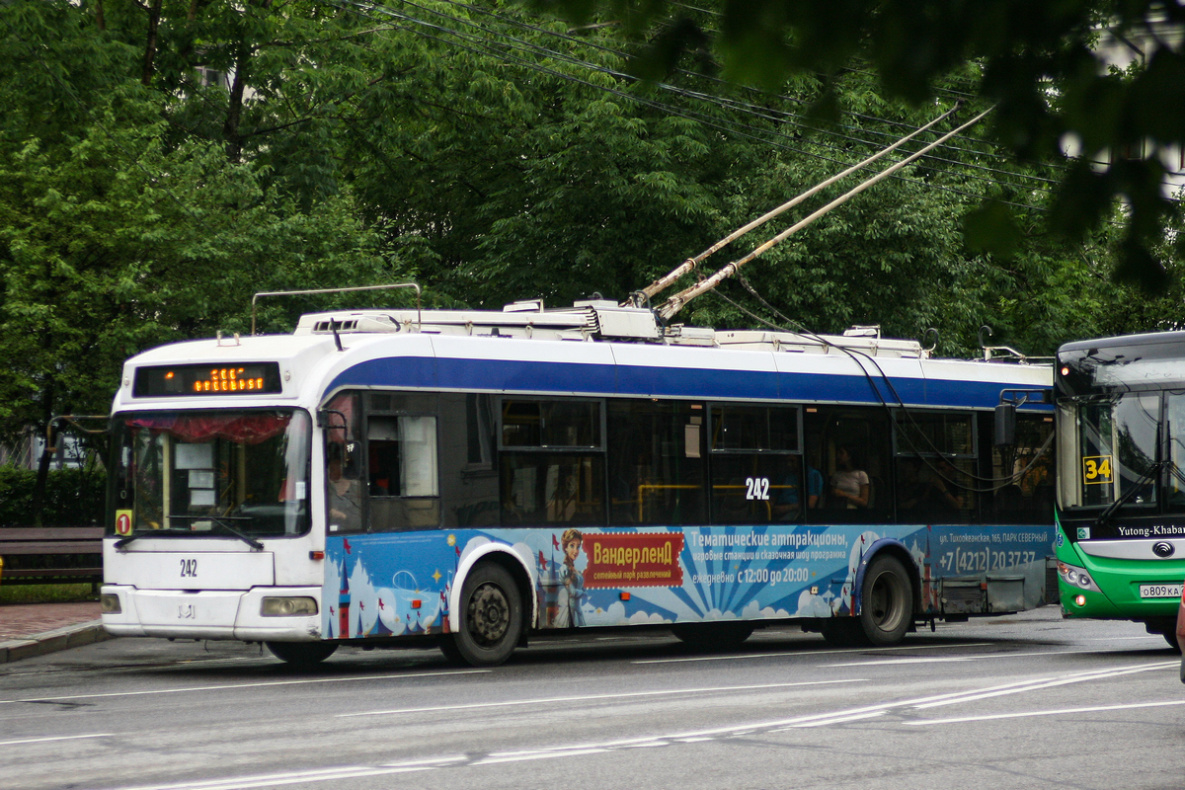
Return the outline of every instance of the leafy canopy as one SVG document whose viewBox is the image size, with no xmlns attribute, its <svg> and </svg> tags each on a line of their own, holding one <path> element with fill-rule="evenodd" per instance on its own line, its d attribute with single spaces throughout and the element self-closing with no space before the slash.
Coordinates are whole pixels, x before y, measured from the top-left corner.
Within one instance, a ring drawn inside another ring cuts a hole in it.
<svg viewBox="0 0 1185 790">
<path fill-rule="evenodd" d="M 1051 208 L 1053 229 L 1078 242 L 1111 218 L 1116 198 L 1126 206 L 1127 222 L 1116 275 L 1140 283 L 1149 294 L 1162 293 L 1185 254 L 1179 205 L 1163 193 L 1166 163 L 1178 162 L 1185 144 L 1185 6 L 1176 0 L 999 0 L 991 3 L 962 0 L 829 0 L 825 2 L 790 2 L 786 0 L 734 0 L 688 5 L 667 0 L 528 0 L 529 4 L 583 24 L 599 19 L 616 22 L 627 37 L 648 44 L 633 66 L 636 72 L 656 79 L 686 59 L 716 68 L 727 78 L 781 92 L 789 78 L 808 72 L 831 84 L 857 59 L 875 68 L 884 95 L 920 106 L 933 100 L 944 77 L 968 63 L 979 64 L 975 94 L 995 105 L 991 130 L 1000 143 L 1026 159 L 1055 159 L 1069 146 L 1081 154 L 1060 177 Z M 1009 219 L 989 212 L 978 217 L 980 242 L 1000 253 L 1012 245 Z M 1139 59 L 1125 74 L 1110 68 L 1099 39 L 1103 37 L 1138 51 Z M 827 92 L 816 106 L 826 114 L 843 102 L 838 92 Z"/>
</svg>

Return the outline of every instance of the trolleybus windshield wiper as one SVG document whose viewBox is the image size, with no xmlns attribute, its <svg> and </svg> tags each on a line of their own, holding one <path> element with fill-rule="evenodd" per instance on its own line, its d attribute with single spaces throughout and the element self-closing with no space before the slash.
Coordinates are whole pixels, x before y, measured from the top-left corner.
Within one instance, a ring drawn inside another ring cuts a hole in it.
<svg viewBox="0 0 1185 790">
<path fill-rule="evenodd" d="M 158 537 L 168 535 L 187 535 L 192 533 L 188 530 L 170 529 L 149 529 L 140 531 L 135 534 L 121 538 L 114 543 L 114 548 L 119 551 L 132 542 L 140 538 L 153 537 Z"/>
<path fill-rule="evenodd" d="M 171 519 L 186 521 L 209 521 L 221 527 L 226 531 L 249 545 L 253 549 L 260 550 L 264 548 L 263 544 L 240 531 L 229 522 L 234 520 L 251 521 L 253 517 L 247 516 L 224 516 L 202 515 L 170 515 Z"/>
<path fill-rule="evenodd" d="M 1153 463 L 1135 480 L 1131 483 L 1127 490 L 1104 510 L 1096 519 L 1094 523 L 1094 527 L 1100 527 L 1106 524 L 1110 519 L 1123 505 L 1127 503 L 1140 488 L 1151 480 L 1167 462 L 1162 460 Z"/>
</svg>

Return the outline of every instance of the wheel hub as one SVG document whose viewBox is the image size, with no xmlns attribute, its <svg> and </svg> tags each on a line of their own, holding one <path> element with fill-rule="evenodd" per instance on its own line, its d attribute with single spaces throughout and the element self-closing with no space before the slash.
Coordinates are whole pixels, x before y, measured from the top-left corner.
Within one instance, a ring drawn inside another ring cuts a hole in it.
<svg viewBox="0 0 1185 790">
<path fill-rule="evenodd" d="M 476 640 L 485 644 L 494 644 L 504 637 L 510 625 L 510 611 L 509 604 L 502 590 L 491 584 L 485 584 L 477 589 L 471 599 L 469 607 L 469 617 L 470 631 Z"/>
</svg>

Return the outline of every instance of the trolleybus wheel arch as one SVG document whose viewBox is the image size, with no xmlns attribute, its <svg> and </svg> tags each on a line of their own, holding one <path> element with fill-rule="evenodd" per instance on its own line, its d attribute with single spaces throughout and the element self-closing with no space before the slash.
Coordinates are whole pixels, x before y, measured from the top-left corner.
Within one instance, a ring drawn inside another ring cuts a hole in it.
<svg viewBox="0 0 1185 790">
<path fill-rule="evenodd" d="M 278 642 L 268 641 L 264 643 L 272 654 L 284 662 L 295 666 L 306 667 L 315 665 L 323 661 L 333 654 L 338 647 L 337 643 L 323 642 Z"/>
<path fill-rule="evenodd" d="M 860 628 L 869 643 L 879 646 L 899 643 L 912 624 L 913 616 L 913 591 L 910 577 L 902 563 L 895 557 L 883 553 L 873 559 L 864 575 L 860 599 L 861 607 L 859 616 Z"/>
<path fill-rule="evenodd" d="M 459 624 L 451 646 L 464 661 L 474 666 L 496 666 L 507 660 L 518 643 L 523 627 L 523 605 L 518 586 L 510 572 L 494 562 L 482 562 L 474 567 L 465 579 L 460 599 Z M 442 649 L 446 656 L 450 656 L 452 649 Z"/>
</svg>

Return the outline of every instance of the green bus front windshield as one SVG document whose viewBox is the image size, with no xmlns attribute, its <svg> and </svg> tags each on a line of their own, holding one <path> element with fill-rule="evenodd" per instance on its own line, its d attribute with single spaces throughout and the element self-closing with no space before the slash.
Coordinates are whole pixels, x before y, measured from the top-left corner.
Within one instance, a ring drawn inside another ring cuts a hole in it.
<svg viewBox="0 0 1185 790">
<path fill-rule="evenodd" d="M 1147 515 L 1185 512 L 1185 475 L 1180 471 L 1185 460 L 1185 391 L 1144 391 L 1079 398 L 1060 404 L 1058 419 L 1060 450 L 1059 501 L 1066 515 L 1096 513 L 1113 506 L 1125 515 Z"/>
<path fill-rule="evenodd" d="M 303 534 L 309 530 L 308 483 L 311 421 L 306 411 L 288 410 L 237 410 L 124 413 L 113 417 L 112 512 L 108 532 L 122 537 L 180 535 L 226 535 L 250 538 Z"/>
</svg>

